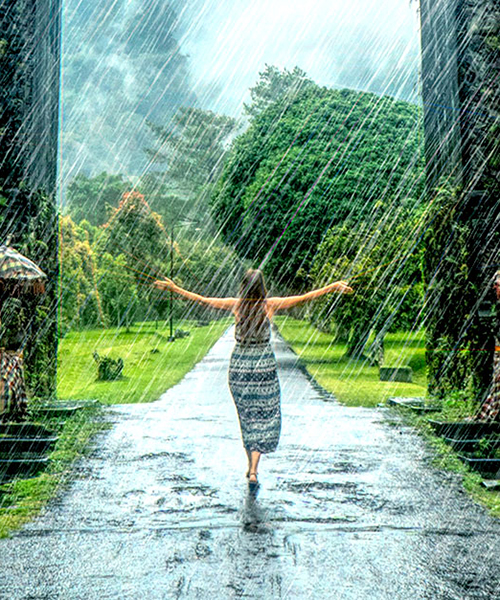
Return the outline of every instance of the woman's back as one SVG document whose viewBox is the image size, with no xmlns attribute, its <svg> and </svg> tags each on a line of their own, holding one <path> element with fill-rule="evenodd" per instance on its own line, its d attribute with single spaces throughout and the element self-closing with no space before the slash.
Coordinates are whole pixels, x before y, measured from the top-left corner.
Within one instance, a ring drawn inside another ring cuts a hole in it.
<svg viewBox="0 0 500 600">
<path fill-rule="evenodd" d="M 270 322 L 266 308 L 266 303 L 264 299 L 256 301 L 242 299 L 239 304 L 235 312 L 236 321 L 235 328 L 235 338 L 238 343 L 251 345 L 268 343 L 270 340 Z"/>
</svg>

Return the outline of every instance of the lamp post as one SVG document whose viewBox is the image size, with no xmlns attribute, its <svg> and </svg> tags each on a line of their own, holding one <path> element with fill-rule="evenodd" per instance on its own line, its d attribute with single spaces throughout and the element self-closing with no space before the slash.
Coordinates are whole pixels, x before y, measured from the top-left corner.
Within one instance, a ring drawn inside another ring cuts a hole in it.
<svg viewBox="0 0 500 600">
<path fill-rule="evenodd" d="M 169 294 L 169 337 L 167 341 L 174 342 L 176 338 L 175 337 L 173 327 L 173 293 L 170 289 Z M 170 239 L 170 272 L 169 276 L 172 281 L 174 277 L 174 231 L 175 225 L 173 219 L 172 221 Z M 187 219 L 185 219 L 178 224 L 181 226 L 187 226 L 191 225 L 194 221 Z M 199 232 L 199 227 L 195 229 Z"/>
<path fill-rule="evenodd" d="M 170 333 L 168 341 L 173 342 L 175 341 L 175 337 L 173 331 L 173 292 L 171 289 L 169 292 L 169 323 Z M 170 279 L 173 280 L 174 274 L 174 264 L 173 260 L 174 244 L 174 221 L 172 220 L 170 240 L 171 241 L 170 250 Z"/>
</svg>

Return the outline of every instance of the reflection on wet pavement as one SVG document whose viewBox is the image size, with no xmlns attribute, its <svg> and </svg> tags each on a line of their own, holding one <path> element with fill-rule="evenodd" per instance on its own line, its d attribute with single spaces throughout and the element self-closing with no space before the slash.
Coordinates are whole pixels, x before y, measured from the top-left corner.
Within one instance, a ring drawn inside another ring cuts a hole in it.
<svg viewBox="0 0 500 600">
<path fill-rule="evenodd" d="M 342 407 L 309 380 L 296 365 L 296 358 L 279 338 L 276 342 L 283 393 L 283 434 L 278 452 L 262 459 L 259 493 L 249 495 L 245 476 L 245 456 L 241 446 L 236 414 L 227 387 L 227 365 L 233 339 L 228 331 L 206 358 L 178 385 L 152 405 L 121 405 L 109 410 L 114 427 L 96 440 L 94 453 L 77 464 L 75 480 L 39 518 L 9 540 L 0 541 L 0 599 L 61 598 L 77 599 L 244 598 L 435 599 L 500 598 L 500 526 L 464 494 L 456 476 L 429 467 L 429 454 L 421 440 L 404 425 L 388 426 L 385 411 Z"/>
</svg>

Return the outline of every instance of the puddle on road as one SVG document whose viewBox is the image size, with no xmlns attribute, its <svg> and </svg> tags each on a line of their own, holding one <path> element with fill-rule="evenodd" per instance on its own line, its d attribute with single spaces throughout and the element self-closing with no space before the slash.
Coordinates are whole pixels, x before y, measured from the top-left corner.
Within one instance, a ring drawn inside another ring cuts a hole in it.
<svg viewBox="0 0 500 600">
<path fill-rule="evenodd" d="M 283 486 L 292 491 L 301 493 L 306 492 L 311 492 L 317 490 L 347 490 L 351 491 L 357 488 L 358 484 L 351 482 L 335 483 L 337 482 L 284 482 Z"/>
<path fill-rule="evenodd" d="M 212 497 L 218 494 L 218 490 L 202 485 L 188 485 L 186 486 L 175 486 L 171 488 L 171 492 L 178 495 L 184 495 L 188 494 L 196 496 L 199 495 Z"/>
<path fill-rule="evenodd" d="M 153 452 L 147 453 L 133 459 L 134 461 L 155 460 L 161 458 L 165 458 L 173 460 L 179 460 L 183 462 L 189 463 L 193 463 L 194 459 L 189 456 L 185 453 L 181 452 L 168 452 L 167 451 L 155 453 Z"/>
<path fill-rule="evenodd" d="M 157 476 L 156 479 L 159 483 L 174 482 L 188 482 L 192 481 L 192 478 L 184 475 L 178 474 L 168 474 L 170 475 L 165 475 Z"/>
</svg>

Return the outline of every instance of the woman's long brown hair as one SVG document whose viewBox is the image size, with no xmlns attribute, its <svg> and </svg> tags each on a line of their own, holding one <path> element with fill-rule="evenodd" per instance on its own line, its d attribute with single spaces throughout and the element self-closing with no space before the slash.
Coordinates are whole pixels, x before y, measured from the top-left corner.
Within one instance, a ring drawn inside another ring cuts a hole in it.
<svg viewBox="0 0 500 600">
<path fill-rule="evenodd" d="M 240 287 L 239 300 L 236 311 L 241 335 L 245 338 L 253 333 L 259 333 L 267 318 L 266 303 L 267 292 L 262 271 L 250 269 L 245 273 Z"/>
</svg>

